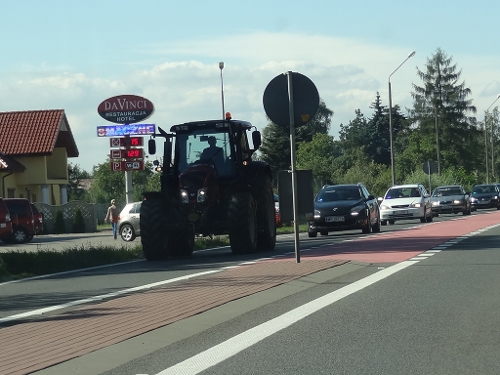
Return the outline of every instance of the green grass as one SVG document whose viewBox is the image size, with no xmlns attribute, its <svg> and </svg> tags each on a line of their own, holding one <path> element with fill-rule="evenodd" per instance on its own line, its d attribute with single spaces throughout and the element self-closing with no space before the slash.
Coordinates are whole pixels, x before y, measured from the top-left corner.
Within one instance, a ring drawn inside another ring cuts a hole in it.
<svg viewBox="0 0 500 375">
<path fill-rule="evenodd" d="M 24 278 L 85 268 L 117 263 L 140 259 L 143 259 L 142 247 L 139 243 L 134 246 L 128 245 L 117 248 L 110 246 L 97 246 L 83 245 L 61 251 L 49 250 L 42 250 L 35 252 L 9 251 L 10 252 L 0 253 L 0 282 L 2 282 Z M 195 239 L 195 250 L 199 250 L 216 247 L 229 246 L 229 240 L 227 236 L 216 236 L 212 238 L 206 237 Z M 293 233 L 294 229 L 292 226 L 283 226 L 277 229 L 277 234 Z M 299 231 L 307 231 L 307 225 L 299 225 Z"/>
</svg>

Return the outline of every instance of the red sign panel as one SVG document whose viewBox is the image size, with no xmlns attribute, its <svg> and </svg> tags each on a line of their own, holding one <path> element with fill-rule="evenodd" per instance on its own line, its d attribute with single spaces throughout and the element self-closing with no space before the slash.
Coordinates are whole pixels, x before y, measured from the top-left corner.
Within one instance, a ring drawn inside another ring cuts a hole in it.
<svg viewBox="0 0 500 375">
<path fill-rule="evenodd" d="M 139 122 L 151 116 L 154 111 L 153 103 L 147 99 L 140 96 L 132 95 L 121 95 L 109 98 L 100 103 L 97 110 L 100 116 L 106 120 L 114 123 L 123 124 L 131 124 Z"/>
<path fill-rule="evenodd" d="M 144 152 L 142 148 L 136 148 L 134 149 L 111 149 L 110 152 L 110 158 L 113 159 L 142 159 L 144 156 Z"/>
<path fill-rule="evenodd" d="M 120 138 L 110 138 L 110 147 L 139 147 L 143 146 L 144 140 L 143 142 L 143 137 L 124 137 Z"/>
<path fill-rule="evenodd" d="M 111 161 L 111 170 L 114 171 L 123 171 L 140 170 L 144 170 L 144 163 L 141 159 L 141 161 Z"/>
</svg>

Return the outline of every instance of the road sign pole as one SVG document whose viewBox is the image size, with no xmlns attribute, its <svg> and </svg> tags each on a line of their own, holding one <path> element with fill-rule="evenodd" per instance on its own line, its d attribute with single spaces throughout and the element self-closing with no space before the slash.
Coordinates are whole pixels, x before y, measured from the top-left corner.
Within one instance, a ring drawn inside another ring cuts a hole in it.
<svg viewBox="0 0 500 375">
<path fill-rule="evenodd" d="M 300 264 L 300 256 L 299 233 L 298 212 L 297 201 L 298 203 L 297 194 L 297 178 L 296 165 L 295 142 L 295 132 L 294 109 L 293 92 L 292 71 L 287 72 L 288 91 L 289 107 L 290 129 L 290 137 L 291 159 L 292 186 L 293 208 L 294 227 L 295 239 L 295 246 L 296 262 Z"/>
<path fill-rule="evenodd" d="M 125 170 L 126 189 L 126 200 L 127 204 L 133 202 L 134 200 L 133 196 L 132 177 L 132 171 L 128 170 L 126 172 Z"/>
</svg>

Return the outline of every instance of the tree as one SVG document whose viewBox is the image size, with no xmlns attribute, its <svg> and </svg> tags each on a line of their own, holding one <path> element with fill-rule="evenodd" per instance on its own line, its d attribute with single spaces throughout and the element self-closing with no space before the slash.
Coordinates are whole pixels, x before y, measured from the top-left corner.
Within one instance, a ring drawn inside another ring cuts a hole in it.
<svg viewBox="0 0 500 375">
<path fill-rule="evenodd" d="M 443 167 L 452 166 L 464 166 L 467 170 L 471 170 L 477 162 L 477 141 L 479 132 L 475 126 L 475 118 L 467 116 L 476 113 L 476 108 L 468 98 L 472 91 L 465 86 L 465 82 L 459 83 L 461 76 L 461 70 L 457 71 L 457 65 L 452 63 L 452 57 L 448 57 L 439 47 L 434 55 L 427 60 L 426 71 L 422 71 L 417 68 L 417 74 L 423 82 L 423 86 L 413 85 L 412 95 L 414 99 L 413 117 L 418 124 L 422 137 L 431 138 L 435 137 L 435 147 L 439 175 Z"/>
<path fill-rule="evenodd" d="M 70 163 L 68 165 L 68 184 L 67 188 L 68 198 L 69 201 L 74 200 L 81 200 L 85 201 L 87 197 L 88 193 L 82 186 L 82 181 L 86 179 L 90 179 L 92 174 L 80 168 L 81 167 L 77 164 L 74 165 Z"/>
<path fill-rule="evenodd" d="M 289 128 L 280 126 L 271 122 L 263 129 L 263 142 L 260 148 L 260 159 L 269 164 L 271 168 L 275 185 L 277 180 L 277 175 L 280 170 L 286 170 L 290 169 L 291 163 L 290 140 L 290 133 Z M 300 127 L 296 128 L 296 148 L 298 149 L 302 143 L 312 141 L 315 134 L 328 134 L 330 127 L 333 111 L 327 108 L 324 102 L 320 100 L 318 111 L 312 120 L 308 123 Z"/>
</svg>

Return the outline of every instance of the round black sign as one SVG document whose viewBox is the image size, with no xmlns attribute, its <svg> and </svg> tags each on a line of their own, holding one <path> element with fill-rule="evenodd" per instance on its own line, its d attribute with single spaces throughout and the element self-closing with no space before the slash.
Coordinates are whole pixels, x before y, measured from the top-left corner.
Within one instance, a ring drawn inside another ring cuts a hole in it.
<svg viewBox="0 0 500 375">
<path fill-rule="evenodd" d="M 319 95 L 316 87 L 312 81 L 306 76 L 296 72 L 290 72 L 292 76 L 293 102 L 294 114 L 294 124 L 296 127 L 301 126 L 312 120 L 316 113 L 319 105 Z M 269 83 L 264 92 L 263 101 L 264 107 L 267 115 L 275 124 L 286 127 L 290 127 L 289 104 L 288 79 L 288 72 L 277 76 Z"/>
<path fill-rule="evenodd" d="M 98 112 L 101 117 L 110 122 L 121 124 L 131 124 L 139 122 L 151 116 L 154 111 L 153 103 L 147 99 L 143 97 L 135 95 L 120 95 L 104 100 L 98 107 Z"/>
</svg>

